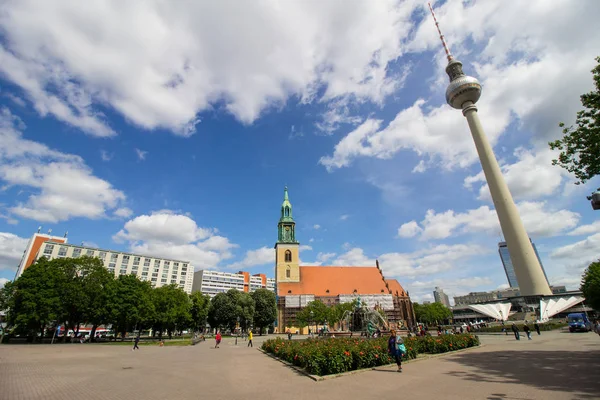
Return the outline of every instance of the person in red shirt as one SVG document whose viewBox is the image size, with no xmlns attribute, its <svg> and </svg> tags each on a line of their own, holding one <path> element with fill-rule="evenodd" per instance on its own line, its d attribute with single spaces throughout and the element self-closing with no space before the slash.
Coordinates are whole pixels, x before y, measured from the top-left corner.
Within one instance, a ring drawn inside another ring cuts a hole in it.
<svg viewBox="0 0 600 400">
<path fill-rule="evenodd" d="M 217 333 L 215 337 L 216 343 L 215 348 L 218 348 L 222 338 L 220 331 L 217 331 Z"/>
</svg>

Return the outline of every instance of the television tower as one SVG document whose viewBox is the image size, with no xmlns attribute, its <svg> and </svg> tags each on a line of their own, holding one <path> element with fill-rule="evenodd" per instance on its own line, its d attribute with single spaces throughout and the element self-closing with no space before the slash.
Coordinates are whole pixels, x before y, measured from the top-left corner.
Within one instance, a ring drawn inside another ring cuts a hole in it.
<svg viewBox="0 0 600 400">
<path fill-rule="evenodd" d="M 446 101 L 453 108 L 460 109 L 467 120 L 480 160 L 497 214 L 519 285 L 520 291 L 523 296 L 539 295 L 552 295 L 551 291 L 523 224 L 518 211 L 495 156 L 492 148 L 485 134 L 479 118 L 475 104 L 480 98 L 482 88 L 477 79 L 463 74 L 462 63 L 454 58 L 449 49 L 442 34 L 430 3 L 428 3 L 448 60 L 448 64 L 445 70 L 449 77 L 450 83 L 446 90 Z"/>
</svg>

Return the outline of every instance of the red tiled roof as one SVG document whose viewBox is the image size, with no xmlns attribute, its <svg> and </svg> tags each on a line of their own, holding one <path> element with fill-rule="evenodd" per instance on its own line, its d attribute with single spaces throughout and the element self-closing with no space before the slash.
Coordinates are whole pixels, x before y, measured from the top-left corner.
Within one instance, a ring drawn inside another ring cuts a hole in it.
<svg viewBox="0 0 600 400">
<path fill-rule="evenodd" d="M 300 266 L 300 282 L 296 283 L 278 283 L 278 291 L 280 296 L 306 294 L 312 294 L 316 296 L 336 296 L 342 294 L 353 294 L 355 290 L 359 294 L 389 294 L 389 291 L 379 270 L 374 266 L 367 267 L 329 266 Z"/>
<path fill-rule="evenodd" d="M 387 283 L 388 281 L 389 288 L 394 296 L 406 296 L 406 292 L 400 284 L 396 279 L 386 279 Z"/>
</svg>

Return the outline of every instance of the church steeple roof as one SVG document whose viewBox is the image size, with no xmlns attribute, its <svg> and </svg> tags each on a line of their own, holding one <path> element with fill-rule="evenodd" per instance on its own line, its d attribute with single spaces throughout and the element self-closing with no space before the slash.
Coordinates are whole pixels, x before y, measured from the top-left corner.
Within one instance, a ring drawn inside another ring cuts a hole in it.
<svg viewBox="0 0 600 400">
<path fill-rule="evenodd" d="M 289 200 L 288 189 L 286 185 L 284 188 L 284 199 L 281 208 L 281 215 L 280 222 L 293 222 L 292 211 L 292 205 L 290 201 Z"/>
</svg>

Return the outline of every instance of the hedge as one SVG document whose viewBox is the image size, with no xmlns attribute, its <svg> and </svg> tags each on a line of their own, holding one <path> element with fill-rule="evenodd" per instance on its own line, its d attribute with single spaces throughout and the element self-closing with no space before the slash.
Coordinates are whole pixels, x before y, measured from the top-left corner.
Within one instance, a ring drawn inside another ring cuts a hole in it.
<svg viewBox="0 0 600 400">
<path fill-rule="evenodd" d="M 387 352 L 387 337 L 373 339 L 359 338 L 338 338 L 295 340 L 291 341 L 280 338 L 270 339 L 264 342 L 261 347 L 264 351 L 305 370 L 311 374 L 320 376 L 334 374 L 365 368 L 369 368 L 394 363 L 394 359 Z M 468 334 L 446 335 L 438 337 L 419 337 L 403 338 L 408 353 L 402 359 L 414 359 L 419 354 L 426 353 L 433 354 L 446 352 L 479 345 L 479 340 L 476 335 Z"/>
</svg>

